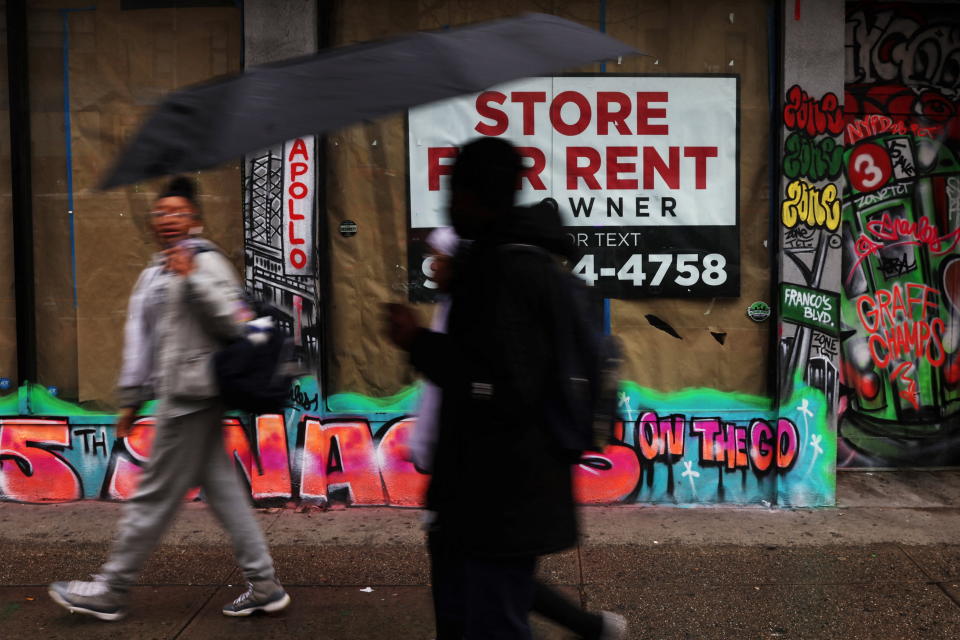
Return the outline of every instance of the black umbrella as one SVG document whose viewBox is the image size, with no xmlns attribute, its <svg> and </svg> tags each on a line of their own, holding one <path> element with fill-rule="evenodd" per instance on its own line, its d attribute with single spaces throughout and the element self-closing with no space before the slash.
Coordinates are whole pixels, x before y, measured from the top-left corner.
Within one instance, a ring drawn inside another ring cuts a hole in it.
<svg viewBox="0 0 960 640">
<path fill-rule="evenodd" d="M 102 188 L 109 188 L 157 176 L 207 168 L 298 136 L 328 131 L 448 97 L 479 91 L 516 78 L 547 74 L 593 62 L 639 53 L 630 47 L 595 30 L 555 16 L 540 14 L 518 16 L 459 28 L 415 33 L 375 42 L 348 46 L 256 68 L 235 76 L 186 89 L 169 95 L 155 110 L 119 159 Z"/>
</svg>

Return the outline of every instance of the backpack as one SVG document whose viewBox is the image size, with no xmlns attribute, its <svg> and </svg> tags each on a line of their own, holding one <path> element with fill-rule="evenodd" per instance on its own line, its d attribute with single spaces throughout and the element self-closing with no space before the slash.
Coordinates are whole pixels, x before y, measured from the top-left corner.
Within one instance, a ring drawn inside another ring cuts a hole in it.
<svg viewBox="0 0 960 640">
<path fill-rule="evenodd" d="M 214 369 L 222 400 L 228 408 L 256 414 L 278 413 L 289 404 L 291 386 L 296 376 L 297 364 L 295 360 L 293 342 L 278 326 L 276 309 L 268 305 L 257 303 L 251 305 L 258 318 L 246 323 L 246 335 L 228 344 L 213 356 Z"/>
<path fill-rule="evenodd" d="M 590 309 L 596 304 L 595 298 L 582 280 L 557 265 L 557 276 L 561 285 L 569 291 L 566 301 L 571 306 L 558 317 L 555 354 L 557 376 L 555 382 L 557 389 L 554 402 L 547 404 L 548 419 L 561 446 L 579 458 L 583 451 L 600 451 L 611 441 L 618 412 L 617 390 L 623 358 L 621 341 L 615 336 L 602 334 Z"/>
<path fill-rule="evenodd" d="M 549 252 L 538 246 L 527 244 L 504 244 L 503 249 L 531 251 L 542 255 L 549 263 L 554 280 L 553 339 L 553 352 L 555 359 L 555 376 L 548 392 L 545 410 L 546 421 L 557 442 L 573 461 L 577 461 L 584 451 L 600 451 L 611 441 L 618 412 L 617 388 L 623 359 L 621 342 L 616 336 L 602 334 L 591 309 L 597 304 L 592 292 L 582 280 L 559 265 Z"/>
<path fill-rule="evenodd" d="M 213 355 L 214 374 L 222 400 L 227 408 L 255 414 L 278 413 L 288 405 L 293 381 L 297 376 L 299 367 L 296 361 L 293 342 L 279 327 L 279 312 L 273 306 L 254 300 L 245 292 L 245 302 L 256 318 L 245 323 L 245 335 L 232 341 Z M 212 251 L 222 253 L 214 244 L 191 243 L 190 246 L 196 254 Z"/>
</svg>

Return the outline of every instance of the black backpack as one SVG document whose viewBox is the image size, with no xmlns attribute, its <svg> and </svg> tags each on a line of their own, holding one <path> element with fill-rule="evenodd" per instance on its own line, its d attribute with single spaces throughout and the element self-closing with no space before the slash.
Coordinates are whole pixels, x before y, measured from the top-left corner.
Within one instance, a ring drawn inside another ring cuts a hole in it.
<svg viewBox="0 0 960 640">
<path fill-rule="evenodd" d="M 258 319 L 270 317 L 273 321 L 271 328 L 252 332 L 228 344 L 214 355 L 214 369 L 222 400 L 228 408 L 256 414 L 278 413 L 289 404 L 290 390 L 298 369 L 292 340 L 279 327 L 277 311 L 273 307 L 256 302 L 252 306 Z"/>
<path fill-rule="evenodd" d="M 551 254 L 540 246 L 513 243 L 502 245 L 503 249 L 530 251 L 541 255 L 550 263 L 555 291 L 551 297 L 556 306 L 553 310 L 553 351 L 556 367 L 551 392 L 547 394 L 545 413 L 550 430 L 563 450 L 569 453 L 571 461 L 576 461 L 584 451 L 600 451 L 611 441 L 618 412 L 617 390 L 623 357 L 621 342 L 616 336 L 602 334 L 597 325 L 595 314 L 591 312 L 597 302 L 592 292 L 582 280 L 558 264 Z"/>
<path fill-rule="evenodd" d="M 556 332 L 556 383 L 558 391 L 553 402 L 548 403 L 548 419 L 561 446 L 577 457 L 584 451 L 600 451 L 612 440 L 614 427 L 618 412 L 617 390 L 623 357 L 621 342 L 617 337 L 603 334 L 598 328 L 595 315 L 591 310 L 596 304 L 596 299 L 583 281 L 557 266 L 560 285 L 568 289 L 567 303 L 571 306 L 563 313 L 557 315 Z"/>
<path fill-rule="evenodd" d="M 293 381 L 301 372 L 296 360 L 293 342 L 279 327 L 279 312 L 271 305 L 255 300 L 246 291 L 244 295 L 248 307 L 254 312 L 255 320 L 271 318 L 270 328 L 255 332 L 251 323 L 247 323 L 248 334 L 231 342 L 215 353 L 213 359 L 214 373 L 222 400 L 227 408 L 257 414 L 279 413 L 288 405 Z M 212 251 L 223 253 L 214 245 L 201 245 L 193 248 L 196 254 Z"/>
</svg>

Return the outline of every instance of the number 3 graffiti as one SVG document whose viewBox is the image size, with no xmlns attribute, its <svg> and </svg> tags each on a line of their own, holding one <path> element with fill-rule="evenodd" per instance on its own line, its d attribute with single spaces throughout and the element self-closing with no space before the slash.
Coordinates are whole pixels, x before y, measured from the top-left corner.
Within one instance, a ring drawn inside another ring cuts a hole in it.
<svg viewBox="0 0 960 640">
<path fill-rule="evenodd" d="M 852 186 L 859 192 L 872 192 L 883 186 L 889 181 L 892 171 L 892 165 L 887 151 L 878 145 L 870 143 L 858 146 L 850 155 L 848 171 Z"/>
</svg>

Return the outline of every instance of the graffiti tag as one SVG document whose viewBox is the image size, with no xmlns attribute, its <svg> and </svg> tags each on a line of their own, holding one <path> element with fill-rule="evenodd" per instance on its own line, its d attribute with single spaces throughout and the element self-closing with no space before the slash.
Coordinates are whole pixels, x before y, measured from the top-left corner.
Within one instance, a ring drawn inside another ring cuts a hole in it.
<svg viewBox="0 0 960 640">
<path fill-rule="evenodd" d="M 832 231 L 839 227 L 841 214 L 841 206 L 836 185 L 828 184 L 820 188 L 803 179 L 799 179 L 789 183 L 786 188 L 786 197 L 781 206 L 781 215 L 784 226 L 791 228 L 802 222 L 811 227 L 824 227 Z"/>
<path fill-rule="evenodd" d="M 844 129 L 843 110 L 836 95 L 830 91 L 818 100 L 812 97 L 797 85 L 793 85 L 787 92 L 783 115 L 784 124 L 789 130 L 803 131 L 812 137 L 828 133 L 832 135 L 839 135 Z"/>
</svg>

